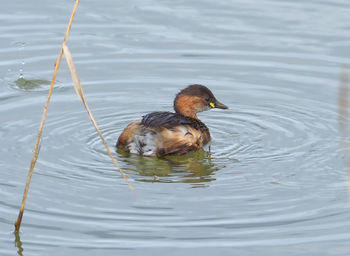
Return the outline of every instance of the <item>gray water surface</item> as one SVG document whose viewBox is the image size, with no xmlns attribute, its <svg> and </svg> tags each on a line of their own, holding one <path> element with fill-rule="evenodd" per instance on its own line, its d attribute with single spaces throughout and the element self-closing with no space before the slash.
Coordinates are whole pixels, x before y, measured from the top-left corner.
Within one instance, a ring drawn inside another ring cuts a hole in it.
<svg viewBox="0 0 350 256">
<path fill-rule="evenodd" d="M 49 109 L 38 161 L 33 177 L 20 236 L 13 235 L 13 223 L 17 216 L 42 112 L 54 67 L 74 1 L 36 1 L 2 1 L 0 13 L 0 255 L 168 255 L 350 255 L 350 208 L 348 193 L 348 160 L 350 136 L 346 108 L 339 112 L 339 95 L 347 96 L 346 84 L 341 82 L 340 75 L 350 64 L 350 2 L 345 0 L 281 1 L 276 0 L 176 1 L 81 1 L 68 41 L 89 104 L 111 148 L 127 123 L 151 111 L 170 111 L 175 93 L 189 84 L 200 83 L 209 87 L 220 101 L 229 106 L 230 110 L 214 110 L 201 113 L 199 117 L 210 129 L 212 136 L 211 148 L 180 157 L 170 157 L 165 159 L 147 158 L 114 153 L 137 193 L 132 193 L 110 160 L 73 88 L 67 65 L 62 62 Z"/>
</svg>

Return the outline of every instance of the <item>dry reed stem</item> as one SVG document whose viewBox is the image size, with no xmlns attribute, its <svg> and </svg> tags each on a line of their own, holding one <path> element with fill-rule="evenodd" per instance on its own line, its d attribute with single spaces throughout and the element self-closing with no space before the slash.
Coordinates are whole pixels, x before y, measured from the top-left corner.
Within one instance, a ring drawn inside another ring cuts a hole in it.
<svg viewBox="0 0 350 256">
<path fill-rule="evenodd" d="M 50 87 L 44 108 L 35 145 L 29 171 L 27 178 L 26 184 L 20 209 L 16 222 L 14 223 L 15 227 L 15 233 L 19 232 L 24 211 L 24 209 L 27 197 L 32 176 L 33 172 L 38 156 L 39 152 L 38 151 L 41 138 L 42 132 L 46 118 L 49 104 L 57 74 L 61 61 L 63 52 L 63 48 L 62 48 L 66 41 L 68 37 L 72 24 L 79 2 L 79 0 L 76 0 L 73 9 L 68 25 L 59 55 L 57 60 L 55 63 L 55 67 L 54 72 L 50 86 Z"/>
<path fill-rule="evenodd" d="M 65 43 L 64 43 L 62 47 L 71 75 L 73 82 L 75 91 L 82 101 L 88 113 L 89 117 L 100 137 L 103 143 L 107 150 L 107 152 L 114 164 L 120 172 L 125 181 L 128 185 L 131 190 L 134 191 L 133 187 L 122 170 L 119 166 L 112 153 L 99 128 L 97 123 L 94 118 L 88 105 L 82 88 L 78 74 L 69 49 Z"/>
<path fill-rule="evenodd" d="M 348 197 L 350 200 L 350 157 L 349 142 L 347 141 L 347 137 L 349 133 L 349 123 L 348 110 L 349 104 L 348 100 L 349 90 L 349 69 L 345 67 L 342 71 L 339 88 L 338 97 L 338 111 L 339 125 L 340 131 L 342 138 L 342 142 L 341 144 L 345 155 L 345 159 L 347 167 L 347 181 Z"/>
</svg>

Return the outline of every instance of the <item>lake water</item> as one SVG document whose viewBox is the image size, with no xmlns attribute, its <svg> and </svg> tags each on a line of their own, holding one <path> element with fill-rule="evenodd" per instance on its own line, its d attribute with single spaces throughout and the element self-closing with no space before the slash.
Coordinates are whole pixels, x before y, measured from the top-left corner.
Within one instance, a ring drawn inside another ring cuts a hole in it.
<svg viewBox="0 0 350 256">
<path fill-rule="evenodd" d="M 13 234 L 13 223 L 17 217 L 36 136 L 54 67 L 74 1 L 2 1 L 0 13 L 0 255 L 182 255 L 350 255 L 350 206 L 348 190 L 349 173 L 347 163 L 350 156 L 350 134 L 346 102 L 348 86 L 341 75 L 350 64 L 350 1 L 343 0 L 280 1 L 276 0 L 170 1 L 99 1 L 85 0 L 80 3 L 68 42 L 90 107 L 112 149 L 123 128 L 130 122 L 151 111 L 170 111 L 175 93 L 189 84 L 200 83 L 209 87 L 221 102 L 229 106 L 230 110 L 213 110 L 199 114 L 200 119 L 208 125 L 212 135 L 211 148 L 184 156 L 161 159 L 114 154 L 136 191 L 132 193 L 110 160 L 73 88 L 68 68 L 63 59 L 53 94 L 42 139 L 39 159 L 34 173 L 19 238 Z"/>
</svg>

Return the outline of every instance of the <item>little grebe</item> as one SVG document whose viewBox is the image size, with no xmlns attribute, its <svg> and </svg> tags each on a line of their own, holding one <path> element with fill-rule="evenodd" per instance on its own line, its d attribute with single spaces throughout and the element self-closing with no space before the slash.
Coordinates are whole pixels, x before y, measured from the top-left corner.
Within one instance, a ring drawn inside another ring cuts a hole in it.
<svg viewBox="0 0 350 256">
<path fill-rule="evenodd" d="M 153 112 L 143 116 L 142 120 L 135 121 L 129 124 L 124 130 L 118 139 L 116 146 L 126 150 L 131 153 L 146 156 L 181 155 L 191 151 L 198 150 L 210 141 L 210 135 L 209 130 L 204 123 L 199 120 L 196 113 L 214 108 L 227 109 L 228 107 L 216 100 L 212 92 L 206 87 L 202 85 L 196 84 L 189 86 L 178 93 L 175 98 L 174 103 L 174 107 L 175 113 L 169 112 Z"/>
</svg>

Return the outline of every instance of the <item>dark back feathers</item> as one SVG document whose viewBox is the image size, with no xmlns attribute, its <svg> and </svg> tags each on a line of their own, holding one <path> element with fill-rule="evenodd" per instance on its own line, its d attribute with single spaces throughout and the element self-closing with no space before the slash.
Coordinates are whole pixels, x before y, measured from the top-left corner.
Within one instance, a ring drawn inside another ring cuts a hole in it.
<svg viewBox="0 0 350 256">
<path fill-rule="evenodd" d="M 143 125 L 146 127 L 152 127 L 156 128 L 160 127 L 169 128 L 167 129 L 172 128 L 179 125 L 189 125 L 198 130 L 205 131 L 209 130 L 208 129 L 204 123 L 203 123 L 199 120 L 179 114 L 180 113 L 164 112 L 153 112 L 143 116 L 141 123 Z"/>
</svg>

